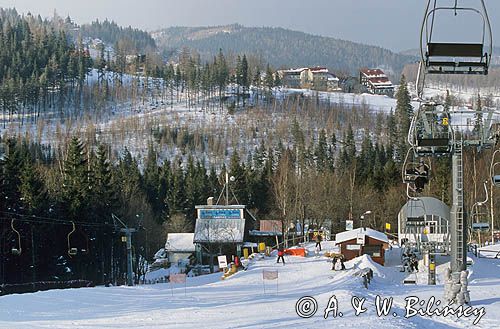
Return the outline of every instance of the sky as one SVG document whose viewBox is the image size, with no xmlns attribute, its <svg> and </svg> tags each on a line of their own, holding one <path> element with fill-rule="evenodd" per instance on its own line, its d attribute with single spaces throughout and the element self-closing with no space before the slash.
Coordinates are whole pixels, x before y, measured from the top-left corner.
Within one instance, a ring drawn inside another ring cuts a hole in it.
<svg viewBox="0 0 500 329">
<path fill-rule="evenodd" d="M 107 18 L 125 26 L 129 25 L 149 31 L 172 26 L 198 26 L 221 25 L 237 23 L 247 26 L 268 26 L 281 27 L 326 36 L 384 47 L 396 51 L 418 48 L 420 26 L 422 21 L 426 0 L 112 0 L 0 0 L 0 7 L 14 7 L 21 13 L 39 14 L 43 17 L 51 17 L 55 11 L 61 16 L 70 16 L 79 24 L 91 22 L 97 18 L 101 20 Z M 485 0 L 492 24 L 498 22 L 497 27 L 493 26 L 495 44 L 500 45 L 500 0 Z M 466 22 L 456 21 L 460 24 L 447 24 L 442 30 L 457 35 L 470 35 L 478 26 L 468 26 Z M 464 5 L 481 2 L 478 0 L 458 0 Z M 438 0 L 444 3 L 454 3 L 454 0 Z"/>
</svg>

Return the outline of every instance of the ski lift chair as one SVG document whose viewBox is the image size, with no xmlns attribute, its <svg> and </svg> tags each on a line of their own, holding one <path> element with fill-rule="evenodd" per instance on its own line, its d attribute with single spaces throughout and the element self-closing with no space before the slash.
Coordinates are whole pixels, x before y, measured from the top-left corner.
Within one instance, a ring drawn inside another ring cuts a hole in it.
<svg viewBox="0 0 500 329">
<path fill-rule="evenodd" d="M 500 149 L 498 149 L 493 152 L 491 161 L 490 166 L 490 174 L 491 182 L 494 186 L 499 187 L 500 187 L 500 156 Z"/>
<path fill-rule="evenodd" d="M 452 127 L 451 129 L 448 113 L 444 110 L 437 109 L 441 105 L 430 102 L 426 103 L 422 103 L 415 115 L 410 126 L 409 136 L 409 140 L 413 147 L 416 156 L 437 156 L 448 155 L 452 150 L 454 141 Z M 438 119 L 441 114 L 442 118 Z"/>
<path fill-rule="evenodd" d="M 422 61 L 425 65 L 425 71 L 429 74 L 478 74 L 487 75 L 491 57 L 492 49 L 492 36 L 490 23 L 484 0 L 479 0 L 481 4 L 480 8 L 464 7 L 458 7 L 458 0 L 453 7 L 437 7 L 438 0 L 434 0 L 434 5 L 431 7 L 432 0 L 429 0 L 426 8 L 426 12 L 421 30 L 421 53 Z M 460 13 L 471 13 L 476 14 L 481 18 L 482 24 L 482 36 L 480 42 L 472 43 L 438 42 L 433 40 L 434 25 L 437 12 L 453 12 L 455 17 Z M 424 41 L 424 31 L 426 36 Z"/>
<path fill-rule="evenodd" d="M 418 198 L 411 198 L 407 204 L 405 222 L 404 224 L 405 232 L 403 232 L 409 236 L 413 236 L 413 241 L 407 244 L 408 250 L 412 250 L 415 252 L 419 252 L 421 243 L 420 239 L 421 235 L 421 231 L 426 225 L 426 213 L 425 205 L 422 199 Z"/>
<path fill-rule="evenodd" d="M 451 146 L 450 139 L 448 134 L 438 134 L 434 133 L 433 135 L 427 136 L 421 135 L 417 138 L 416 143 L 416 147 L 415 147 L 417 154 L 422 155 L 443 155 L 451 153 Z"/>
<path fill-rule="evenodd" d="M 404 183 L 409 184 L 413 184 L 417 192 L 421 192 L 429 180 L 429 176 L 430 166 L 421 159 L 418 163 L 410 160 L 410 155 L 415 153 L 412 146 L 408 151 L 405 158 L 403 166 L 402 177 Z"/>
<path fill-rule="evenodd" d="M 75 256 L 78 254 L 88 254 L 89 250 L 89 239 L 83 230 L 77 229 L 74 222 L 72 222 L 72 227 L 73 225 L 72 231 L 68 233 L 68 254 L 70 257 Z M 71 243 L 71 238 L 76 239 L 76 243 Z M 78 240 L 78 236 L 80 237 Z"/>
<path fill-rule="evenodd" d="M 69 232 L 67 236 L 68 251 L 68 255 L 71 257 L 76 256 L 78 252 L 78 250 L 76 247 L 72 247 L 70 239 L 71 235 L 76 231 L 76 227 L 74 222 L 72 222 L 72 231 Z"/>
<path fill-rule="evenodd" d="M 11 227 L 13 231 L 17 234 L 17 243 L 18 241 L 17 247 L 13 247 L 11 248 L 11 252 L 13 255 L 20 256 L 22 252 L 20 232 L 15 229 L 14 224 L 14 219 L 12 219 L 11 222 Z"/>
<path fill-rule="evenodd" d="M 489 218 L 489 211 L 488 207 L 483 203 L 485 202 L 477 202 L 472 206 L 471 215 L 471 224 L 476 223 L 489 223 L 490 219 Z"/>
</svg>

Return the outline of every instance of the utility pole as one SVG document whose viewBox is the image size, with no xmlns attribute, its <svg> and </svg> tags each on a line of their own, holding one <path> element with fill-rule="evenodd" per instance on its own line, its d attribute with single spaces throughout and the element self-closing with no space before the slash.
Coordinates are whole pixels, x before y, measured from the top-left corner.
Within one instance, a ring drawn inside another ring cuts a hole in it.
<svg viewBox="0 0 500 329">
<path fill-rule="evenodd" d="M 127 252 L 127 285 L 129 286 L 133 286 L 134 284 L 133 280 L 132 261 L 132 233 L 136 232 L 136 229 L 130 228 L 126 227 L 128 228 L 123 228 L 119 231 L 125 233 L 126 244 Z"/>
<path fill-rule="evenodd" d="M 132 228 L 129 228 L 123 221 L 119 219 L 116 215 L 112 214 L 112 218 L 118 220 L 124 228 L 120 228 L 120 232 L 124 233 L 126 235 L 122 238 L 122 242 L 124 237 L 126 243 L 127 253 L 127 285 L 129 286 L 133 286 L 134 284 L 133 280 L 132 261 L 132 233 L 136 232 L 136 229 Z"/>
</svg>

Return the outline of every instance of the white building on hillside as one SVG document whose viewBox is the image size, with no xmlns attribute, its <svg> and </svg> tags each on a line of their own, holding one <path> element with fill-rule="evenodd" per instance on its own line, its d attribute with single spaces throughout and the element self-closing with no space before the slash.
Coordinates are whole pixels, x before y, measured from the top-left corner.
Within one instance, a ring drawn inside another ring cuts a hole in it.
<svg viewBox="0 0 500 329">
<path fill-rule="evenodd" d="M 195 245 L 193 241 L 194 237 L 194 233 L 168 233 L 167 240 L 165 246 L 165 250 L 167 254 L 168 261 L 171 263 L 176 263 L 180 260 L 189 258 L 193 254 L 195 253 Z"/>
</svg>

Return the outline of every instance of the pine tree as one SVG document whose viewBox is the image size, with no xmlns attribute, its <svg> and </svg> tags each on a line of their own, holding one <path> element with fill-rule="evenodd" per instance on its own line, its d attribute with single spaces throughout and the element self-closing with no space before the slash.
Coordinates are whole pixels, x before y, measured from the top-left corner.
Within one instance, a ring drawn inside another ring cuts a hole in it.
<svg viewBox="0 0 500 329">
<path fill-rule="evenodd" d="M 69 144 L 67 157 L 64 163 L 63 198 L 68 214 L 72 220 L 84 220 L 88 210 L 90 202 L 89 179 L 89 175 L 84 145 L 77 137 L 73 137 Z"/>
<path fill-rule="evenodd" d="M 266 70 L 265 81 L 265 86 L 267 90 L 267 93 L 270 94 L 272 93 L 272 88 L 275 86 L 274 75 L 268 63 Z"/>
<path fill-rule="evenodd" d="M 9 212 L 15 212 L 19 209 L 21 205 L 19 201 L 20 199 L 19 189 L 18 188 L 21 182 L 21 175 L 24 159 L 21 149 L 20 143 L 15 139 L 8 139 L 6 143 L 7 145 L 7 151 L 1 162 L 1 166 L 2 170 L 0 171 L 1 177 L 1 186 L 0 195 L 2 198 L 2 202 L 0 202 L 0 207 Z"/>
<path fill-rule="evenodd" d="M 39 214 L 43 212 L 43 208 L 47 203 L 45 186 L 38 171 L 29 158 L 25 162 L 21 173 L 19 190 L 20 194 L 20 200 L 22 200 L 23 208 L 25 212 L 31 215 L 35 214 Z"/>
<path fill-rule="evenodd" d="M 407 87 L 407 83 L 404 75 L 403 74 L 400 81 L 400 85 L 396 94 L 396 98 L 397 102 L 395 114 L 396 124 L 396 132 L 397 136 L 396 145 L 396 157 L 398 161 L 402 161 L 408 149 L 407 140 L 410 124 L 413 115 L 413 111 L 411 103 L 411 98 Z"/>
<path fill-rule="evenodd" d="M 219 181 L 216 171 L 214 167 L 211 167 L 208 179 L 209 190 L 208 193 L 208 197 L 213 197 L 217 199 L 221 191 L 221 187 Z"/>
<path fill-rule="evenodd" d="M 160 174 L 159 169 L 157 162 L 157 152 L 151 144 L 148 149 L 148 157 L 147 155 L 143 176 L 144 188 L 147 199 L 152 208 L 154 213 L 160 213 L 163 205 L 163 200 L 159 198 L 158 190 L 159 178 Z M 163 221 L 163 217 L 157 217 L 156 220 L 160 223 Z"/>
<path fill-rule="evenodd" d="M 239 158 L 238 152 L 234 151 L 232 155 L 230 161 L 229 172 L 229 176 L 235 178 L 229 182 L 231 192 L 230 193 L 230 200 L 232 192 L 237 199 L 240 204 L 245 204 L 248 200 L 248 196 L 245 190 L 246 181 L 245 178 L 245 167 L 241 163 L 240 156 Z"/>
<path fill-rule="evenodd" d="M 243 88 L 243 107 L 245 107 L 245 103 L 246 95 L 248 94 L 248 90 L 250 85 L 250 81 L 249 74 L 250 74 L 249 69 L 247 58 L 245 54 L 244 54 L 241 61 L 241 81 Z"/>
<path fill-rule="evenodd" d="M 349 123 L 346 136 L 344 141 L 348 157 L 352 160 L 356 157 L 356 146 L 353 129 L 351 124 Z"/>
<path fill-rule="evenodd" d="M 184 213 L 186 209 L 185 210 L 186 201 L 185 180 L 184 173 L 179 163 L 173 171 L 172 176 L 172 184 L 167 194 L 166 201 L 167 202 L 169 211 L 171 216 L 177 213 Z"/>
<path fill-rule="evenodd" d="M 92 203 L 95 215 L 100 218 L 107 219 L 111 218 L 111 214 L 115 210 L 117 199 L 115 187 L 113 185 L 112 168 L 109 159 L 107 158 L 106 145 L 100 144 L 97 149 L 96 154 L 92 168 L 93 173 L 92 176 L 93 180 L 92 193 Z"/>
<path fill-rule="evenodd" d="M 324 129 L 321 129 L 317 144 L 314 153 L 314 155 L 316 159 L 316 166 L 318 171 L 323 172 L 327 170 L 328 168 L 328 147 L 327 142 L 326 133 Z"/>
<path fill-rule="evenodd" d="M 173 179 L 172 178 L 172 174 L 171 165 L 169 161 L 165 161 L 162 166 L 160 171 L 160 175 L 158 185 L 158 198 L 162 202 L 159 216 L 165 220 L 169 218 L 170 211 L 168 205 L 167 196 L 171 187 Z"/>
<path fill-rule="evenodd" d="M 473 132 L 477 134 L 480 134 L 482 129 L 483 123 L 482 107 L 482 103 L 480 94 L 478 93 L 476 101 L 475 111 L 476 111 L 474 115 L 474 125 Z"/>
<path fill-rule="evenodd" d="M 215 80 L 218 87 L 219 95 L 219 101 L 221 109 L 223 105 L 223 92 L 226 88 L 229 76 L 229 71 L 227 63 L 221 48 L 219 49 L 219 53 L 216 58 L 215 65 Z"/>
</svg>

